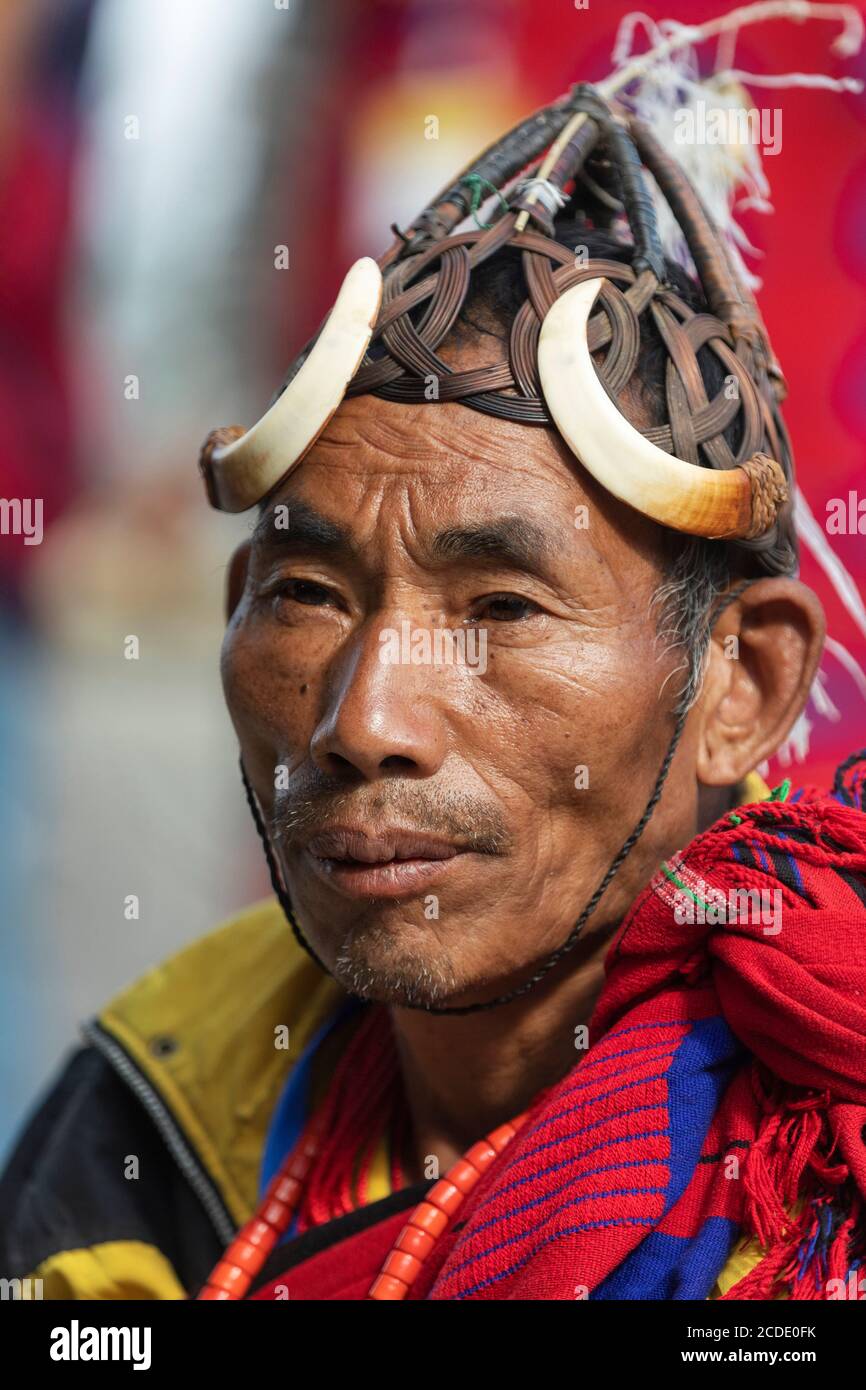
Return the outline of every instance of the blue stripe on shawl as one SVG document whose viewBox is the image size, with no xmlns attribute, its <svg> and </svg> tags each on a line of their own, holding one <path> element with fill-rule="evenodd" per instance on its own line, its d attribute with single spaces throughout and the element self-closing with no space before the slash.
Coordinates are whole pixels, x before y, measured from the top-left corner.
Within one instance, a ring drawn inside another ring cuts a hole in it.
<svg viewBox="0 0 866 1390">
<path fill-rule="evenodd" d="M 695 1237 L 688 1238 L 651 1232 L 622 1264 L 615 1269 L 591 1295 L 591 1299 L 624 1300 L 706 1300 L 728 1258 L 738 1232 L 738 1224 L 724 1217 L 709 1217 Z"/>
<path fill-rule="evenodd" d="M 261 1198 L 286 1157 L 298 1142 L 309 1113 L 309 1096 L 313 1061 L 319 1046 L 336 1027 L 362 1006 L 362 1000 L 350 995 L 335 1012 L 327 1018 L 310 1039 L 298 1060 L 292 1068 L 273 1112 L 265 1141 L 260 1173 L 259 1190 Z M 296 1219 L 296 1215 L 282 1239 L 287 1240 L 293 1235 Z"/>
<path fill-rule="evenodd" d="M 712 1118 L 744 1052 L 722 1016 L 696 1021 L 677 1049 L 668 1070 L 670 1155 L 670 1180 L 663 1210 L 666 1214 L 680 1198 L 692 1178 Z M 693 1238 L 651 1233 L 589 1296 L 593 1299 L 662 1299 L 707 1298 L 727 1258 L 738 1229 L 737 1224 L 723 1217 L 708 1218 Z"/>
</svg>

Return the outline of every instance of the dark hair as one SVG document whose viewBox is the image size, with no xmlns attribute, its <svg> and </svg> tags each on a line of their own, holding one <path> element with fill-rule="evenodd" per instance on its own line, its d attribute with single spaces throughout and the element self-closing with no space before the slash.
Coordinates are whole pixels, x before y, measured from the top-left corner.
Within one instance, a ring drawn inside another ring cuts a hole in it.
<svg viewBox="0 0 866 1390">
<path fill-rule="evenodd" d="M 526 298 L 527 292 L 521 265 L 521 252 L 507 245 L 491 258 L 474 268 L 468 293 L 452 330 L 459 340 L 477 334 L 507 339 L 511 324 Z M 639 314 L 638 320 L 640 331 L 640 345 L 637 373 L 652 426 L 666 424 L 665 371 L 669 355 L 651 315 Z M 584 221 L 559 219 L 555 225 L 555 241 L 573 250 L 584 248 L 588 260 L 614 260 L 630 266 L 635 248 L 608 231 L 589 227 Z M 666 279 L 694 313 L 711 312 L 700 286 L 683 268 L 669 259 L 665 260 Z M 696 354 L 708 395 L 713 396 L 721 389 L 725 378 L 724 368 L 718 356 L 704 345 Z M 738 411 L 724 432 L 724 437 L 735 454 L 741 441 L 743 425 L 742 413 Z"/>
</svg>

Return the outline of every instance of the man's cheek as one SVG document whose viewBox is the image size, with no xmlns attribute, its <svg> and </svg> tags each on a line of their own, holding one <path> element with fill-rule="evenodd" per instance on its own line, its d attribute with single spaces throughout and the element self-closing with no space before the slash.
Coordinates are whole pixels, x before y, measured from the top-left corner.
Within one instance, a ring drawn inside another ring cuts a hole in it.
<svg viewBox="0 0 866 1390">
<path fill-rule="evenodd" d="M 604 815 L 606 807 L 620 805 L 625 780 L 630 775 L 640 775 L 644 766 L 655 765 L 660 739 L 667 727 L 661 717 L 655 688 L 645 684 L 636 690 L 634 681 L 629 688 L 604 692 L 574 691 L 572 707 L 552 714 L 548 709 L 528 740 L 525 730 L 517 742 L 524 780 L 528 771 L 537 804 L 563 807 L 580 819 Z"/>
<path fill-rule="evenodd" d="M 220 669 L 225 698 L 236 729 L 254 731 L 282 742 L 287 733 L 293 736 L 302 724 L 305 710 L 309 708 L 307 693 L 301 694 L 302 687 L 310 685 L 296 671 L 294 661 L 276 647 L 269 647 L 266 655 L 261 643 L 242 630 L 226 636 L 222 649 Z"/>
</svg>

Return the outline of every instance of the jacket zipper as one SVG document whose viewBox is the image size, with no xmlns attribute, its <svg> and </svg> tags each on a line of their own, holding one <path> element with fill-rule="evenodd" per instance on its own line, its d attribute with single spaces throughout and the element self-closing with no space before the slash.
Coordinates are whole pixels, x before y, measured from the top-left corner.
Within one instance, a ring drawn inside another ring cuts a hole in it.
<svg viewBox="0 0 866 1390">
<path fill-rule="evenodd" d="M 142 1104 L 181 1171 L 201 1203 L 224 1247 L 229 1245 L 237 1229 L 215 1185 L 194 1153 L 163 1100 L 119 1042 L 107 1033 L 96 1020 L 81 1025 L 81 1033 L 105 1058 Z"/>
</svg>

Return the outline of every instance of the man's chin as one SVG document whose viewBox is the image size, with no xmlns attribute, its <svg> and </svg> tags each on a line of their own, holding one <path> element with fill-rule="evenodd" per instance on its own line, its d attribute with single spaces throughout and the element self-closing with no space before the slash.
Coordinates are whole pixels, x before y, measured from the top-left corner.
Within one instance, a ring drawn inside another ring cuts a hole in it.
<svg viewBox="0 0 866 1390">
<path fill-rule="evenodd" d="M 412 949 L 393 932 L 367 928 L 344 943 L 333 964 L 332 974 L 349 992 L 369 1001 L 408 1007 L 420 1007 L 445 1004 L 466 986 L 458 977 L 450 958 L 440 945 L 430 949 L 431 943 L 427 940 L 425 950 Z"/>
</svg>

